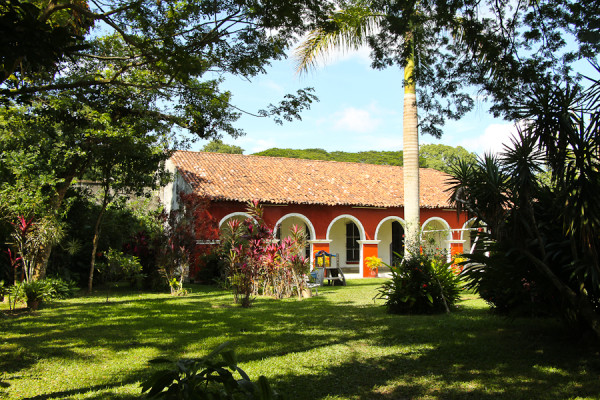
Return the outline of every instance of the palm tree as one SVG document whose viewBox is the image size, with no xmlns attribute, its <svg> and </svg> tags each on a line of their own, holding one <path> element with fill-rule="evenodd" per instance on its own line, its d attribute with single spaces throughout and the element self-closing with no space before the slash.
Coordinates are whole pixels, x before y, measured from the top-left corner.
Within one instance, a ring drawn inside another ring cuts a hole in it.
<svg viewBox="0 0 600 400">
<path fill-rule="evenodd" d="M 407 32 L 404 36 L 404 45 L 411 50 L 404 67 L 404 97 L 403 130 L 404 215 L 405 221 L 405 257 L 410 257 L 414 254 L 418 254 L 419 246 L 420 221 L 419 184 L 419 151 L 416 88 L 414 76 L 414 67 L 413 36 L 411 32 Z M 339 49 L 343 50 L 347 48 L 356 49 L 366 44 L 369 36 L 374 33 L 384 15 L 374 13 L 363 3 L 357 3 L 346 8 L 335 12 L 329 17 L 334 26 L 334 30 L 314 29 L 299 46 L 296 52 L 296 58 L 298 62 L 297 71 L 303 72 L 316 67 L 318 58 L 323 56 L 329 51 Z"/>
</svg>

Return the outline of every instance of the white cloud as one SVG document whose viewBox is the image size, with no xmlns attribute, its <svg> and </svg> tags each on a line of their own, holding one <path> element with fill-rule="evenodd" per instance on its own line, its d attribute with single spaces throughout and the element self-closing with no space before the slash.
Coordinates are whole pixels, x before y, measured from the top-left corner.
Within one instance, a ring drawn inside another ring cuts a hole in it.
<svg viewBox="0 0 600 400">
<path fill-rule="evenodd" d="M 381 125 L 382 121 L 379 119 L 374 117 L 370 111 L 363 109 L 359 109 L 352 107 L 348 107 L 343 110 L 334 114 L 334 121 L 333 128 L 336 130 L 341 130 L 360 133 L 368 133 L 373 132 Z"/>
<path fill-rule="evenodd" d="M 465 140 L 460 145 L 481 155 L 485 153 L 500 153 L 504 148 L 504 144 L 509 145 L 511 142 L 511 138 L 517 133 L 517 129 L 515 125 L 510 123 L 504 124 L 492 124 L 487 126 L 481 136 Z"/>
<path fill-rule="evenodd" d="M 244 150 L 244 154 L 251 154 L 272 148 L 278 146 L 275 140 L 269 139 L 255 139 L 249 136 L 245 136 L 235 140 L 235 145 L 239 146 Z"/>
<path fill-rule="evenodd" d="M 261 85 L 279 94 L 281 94 L 285 92 L 285 90 L 283 86 L 279 84 L 274 81 L 269 79 L 261 83 Z"/>
</svg>

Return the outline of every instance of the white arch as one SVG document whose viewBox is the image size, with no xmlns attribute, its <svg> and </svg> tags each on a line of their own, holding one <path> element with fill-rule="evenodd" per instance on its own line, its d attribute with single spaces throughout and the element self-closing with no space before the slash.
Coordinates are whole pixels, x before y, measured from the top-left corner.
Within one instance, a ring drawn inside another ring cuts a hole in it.
<svg viewBox="0 0 600 400">
<path fill-rule="evenodd" d="M 451 233 L 451 228 L 447 221 L 440 217 L 431 217 L 424 222 L 421 227 L 421 238 L 424 231 L 425 226 L 429 223 L 435 221 L 441 221 L 448 231 L 448 236 L 449 234 L 448 240 L 452 240 Z"/>
<path fill-rule="evenodd" d="M 465 232 L 469 229 L 471 224 L 476 221 L 476 220 L 478 218 L 474 217 L 465 222 L 462 227 L 460 240 L 465 240 L 464 237 Z"/>
<path fill-rule="evenodd" d="M 355 217 L 351 215 L 347 214 L 343 214 L 333 219 L 329 225 L 327 229 L 326 238 L 328 241 L 330 238 L 330 231 L 333 225 L 339 220 L 344 218 L 349 219 L 355 223 L 359 229 L 360 239 L 361 240 L 365 240 L 365 235 L 364 228 L 361 222 Z"/>
<path fill-rule="evenodd" d="M 425 228 L 428 223 L 437 221 L 441 222 L 447 231 L 446 244 L 445 249 L 447 252 L 447 257 L 449 262 L 451 259 L 451 249 L 452 233 L 451 228 L 447 221 L 440 217 L 431 217 L 424 222 L 422 226 L 420 235 L 421 241 L 423 238 L 423 234 L 426 233 Z"/>
<path fill-rule="evenodd" d="M 242 217 L 245 219 L 251 219 L 256 223 L 257 223 L 256 219 L 245 212 L 235 212 L 227 215 L 220 220 L 218 227 L 221 229 L 221 226 L 229 219 L 236 217 Z"/>
<path fill-rule="evenodd" d="M 381 220 L 377 226 L 375 232 L 374 239 L 378 239 L 379 231 L 382 225 L 386 222 L 390 220 L 397 221 L 401 224 L 404 229 L 406 228 L 406 224 L 404 220 L 402 218 L 395 216 L 388 216 Z"/>
<path fill-rule="evenodd" d="M 289 213 L 280 218 L 276 223 L 275 226 L 273 233 L 274 237 L 276 237 L 278 231 L 279 231 L 281 224 L 285 219 L 293 217 L 299 218 L 305 222 L 309 230 L 310 238 L 311 240 L 316 238 L 315 230 L 313 225 L 311 222 L 305 215 L 297 213 Z"/>
</svg>

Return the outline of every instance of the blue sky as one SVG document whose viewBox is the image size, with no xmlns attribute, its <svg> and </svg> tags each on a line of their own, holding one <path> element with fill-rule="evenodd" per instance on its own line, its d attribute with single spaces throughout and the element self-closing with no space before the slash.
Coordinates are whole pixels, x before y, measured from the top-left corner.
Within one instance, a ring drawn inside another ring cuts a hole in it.
<svg viewBox="0 0 600 400">
<path fill-rule="evenodd" d="M 243 116 L 236 124 L 247 133 L 237 140 L 227 136 L 223 137 L 223 142 L 240 146 L 249 154 L 273 147 L 301 149 L 306 148 L 322 148 L 328 151 L 344 151 L 353 152 L 373 150 L 402 150 L 402 104 L 403 100 L 402 73 L 398 68 L 389 68 L 383 71 L 371 69 L 367 49 L 345 54 L 339 54 L 330 59 L 315 71 L 299 76 L 295 73 L 294 60 L 290 58 L 275 63 L 267 69 L 267 73 L 255 78 L 250 82 L 234 77 L 227 80 L 223 86 L 233 92 L 233 105 L 252 112 L 265 107 L 270 103 L 276 103 L 287 93 L 294 93 L 298 88 L 313 87 L 320 101 L 312 104 L 311 109 L 302 113 L 302 121 L 286 122 L 281 126 L 274 123 L 271 119 Z M 484 104 L 477 104 L 476 109 L 459 121 L 450 121 L 444 128 L 443 137 L 439 140 L 427 135 L 420 135 L 420 143 L 439 143 L 455 146 L 462 146 L 468 150 L 480 154 L 486 151 L 499 151 L 514 130 L 512 124 L 492 117 Z M 207 141 L 201 141 L 192 146 L 192 150 L 199 150 Z"/>
</svg>

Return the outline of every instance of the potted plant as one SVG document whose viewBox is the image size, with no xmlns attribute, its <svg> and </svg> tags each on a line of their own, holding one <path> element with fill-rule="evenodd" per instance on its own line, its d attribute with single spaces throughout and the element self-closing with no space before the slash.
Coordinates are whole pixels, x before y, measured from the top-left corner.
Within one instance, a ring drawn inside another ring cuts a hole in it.
<svg viewBox="0 0 600 400">
<path fill-rule="evenodd" d="M 375 256 L 370 256 L 365 259 L 367 268 L 369 269 L 370 273 L 369 277 L 377 277 L 378 275 L 378 268 L 382 266 L 383 263 L 381 259 Z"/>
<path fill-rule="evenodd" d="M 40 304 L 46 299 L 50 297 L 50 287 L 46 281 L 42 280 L 37 281 L 23 282 L 23 291 L 26 297 L 27 307 L 32 311 L 37 310 Z"/>
</svg>

